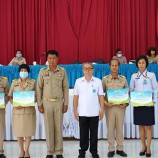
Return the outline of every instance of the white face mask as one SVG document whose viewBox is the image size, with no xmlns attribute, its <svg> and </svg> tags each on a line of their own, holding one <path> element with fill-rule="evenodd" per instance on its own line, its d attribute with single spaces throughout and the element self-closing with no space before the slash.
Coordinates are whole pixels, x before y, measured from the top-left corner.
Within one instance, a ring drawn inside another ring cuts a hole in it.
<svg viewBox="0 0 158 158">
<path fill-rule="evenodd" d="M 17 59 L 18 58 L 21 58 L 22 56 L 22 54 L 16 54 Z"/>
<path fill-rule="evenodd" d="M 29 77 L 28 76 L 28 72 L 20 72 L 20 74 L 19 74 L 22 79 Z"/>
<path fill-rule="evenodd" d="M 122 54 L 117 54 L 117 57 L 122 57 Z"/>
</svg>

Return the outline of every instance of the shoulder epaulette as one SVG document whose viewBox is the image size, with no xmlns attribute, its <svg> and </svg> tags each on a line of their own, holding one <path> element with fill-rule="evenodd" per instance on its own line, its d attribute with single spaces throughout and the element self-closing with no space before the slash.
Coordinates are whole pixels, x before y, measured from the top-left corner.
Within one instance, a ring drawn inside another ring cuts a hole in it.
<svg viewBox="0 0 158 158">
<path fill-rule="evenodd" d="M 120 76 L 120 77 L 125 78 L 125 76 L 121 75 Z"/>
<path fill-rule="evenodd" d="M 7 77 L 1 76 L 0 77 L 3 79 L 7 79 Z"/>
<path fill-rule="evenodd" d="M 29 77 L 30 80 L 35 81 L 34 79 L 30 78 Z"/>
<path fill-rule="evenodd" d="M 110 76 L 108 75 L 107 75 L 102 78 L 106 78 Z"/>
<path fill-rule="evenodd" d="M 44 70 L 48 68 L 46 67 L 44 67 L 39 70 Z"/>
<path fill-rule="evenodd" d="M 19 79 L 16 79 L 12 80 L 12 82 L 14 82 L 18 80 Z"/>
<path fill-rule="evenodd" d="M 134 72 L 132 75 L 137 73 L 138 72 Z"/>
<path fill-rule="evenodd" d="M 155 73 L 153 71 L 149 71 L 151 73 Z"/>
<path fill-rule="evenodd" d="M 60 70 L 64 70 L 64 68 L 63 67 L 59 67 Z"/>
</svg>

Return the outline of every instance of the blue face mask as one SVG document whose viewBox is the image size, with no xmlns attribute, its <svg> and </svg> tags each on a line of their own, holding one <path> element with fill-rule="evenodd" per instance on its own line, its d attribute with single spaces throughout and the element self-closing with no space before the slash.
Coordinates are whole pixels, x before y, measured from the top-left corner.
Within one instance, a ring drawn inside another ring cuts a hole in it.
<svg viewBox="0 0 158 158">
<path fill-rule="evenodd" d="M 22 56 L 22 54 L 16 54 L 17 59 L 18 58 L 21 58 Z"/>
<path fill-rule="evenodd" d="M 24 79 L 28 77 L 28 72 L 20 72 L 19 76 L 20 74 L 20 78 Z"/>
</svg>

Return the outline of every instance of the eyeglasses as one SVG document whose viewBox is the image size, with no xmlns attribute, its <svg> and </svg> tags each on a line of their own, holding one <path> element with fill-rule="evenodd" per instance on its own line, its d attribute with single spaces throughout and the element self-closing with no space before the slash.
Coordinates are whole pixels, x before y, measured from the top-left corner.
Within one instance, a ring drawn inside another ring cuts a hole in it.
<svg viewBox="0 0 158 158">
<path fill-rule="evenodd" d="M 83 69 L 85 71 L 89 71 L 94 69 L 91 67 L 87 68 L 89 67 L 86 68 L 85 66 Z"/>
</svg>

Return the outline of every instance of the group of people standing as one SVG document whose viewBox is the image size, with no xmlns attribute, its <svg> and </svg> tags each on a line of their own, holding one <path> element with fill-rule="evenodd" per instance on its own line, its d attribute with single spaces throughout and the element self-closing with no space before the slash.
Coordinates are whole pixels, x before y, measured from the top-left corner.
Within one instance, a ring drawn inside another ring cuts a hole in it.
<svg viewBox="0 0 158 158">
<path fill-rule="evenodd" d="M 107 90 L 113 90 L 117 89 L 128 88 L 128 84 L 126 78 L 118 73 L 120 62 L 115 58 L 110 61 L 109 65 L 110 65 L 111 74 L 106 76 L 101 80 L 92 76 L 94 69 L 93 65 L 90 63 L 83 63 L 83 71 L 84 77 L 77 79 L 75 84 L 74 91 L 74 98 L 73 102 L 74 106 L 74 112 L 75 118 L 79 121 L 80 129 L 80 147 L 79 154 L 78 158 L 84 158 L 89 146 L 89 130 L 90 132 L 90 151 L 93 158 L 99 158 L 97 147 L 98 126 L 99 120 L 103 118 L 104 112 L 105 111 L 107 129 L 108 133 L 107 134 L 108 144 L 109 144 L 107 157 L 114 157 L 115 153 L 123 157 L 127 157 L 127 154 L 124 152 L 123 143 L 124 138 L 123 133 L 123 129 L 125 112 L 126 108 L 129 104 L 128 103 L 115 105 L 108 102 Z M 134 107 L 134 124 L 139 126 L 139 130 L 142 147 L 141 148 L 139 155 L 140 156 L 146 155 L 146 157 L 151 157 L 151 149 L 150 149 L 152 137 L 152 127 L 155 123 L 154 106 L 151 107 L 147 106 L 143 106 L 139 107 Z M 136 65 L 138 68 L 140 70 L 132 75 L 129 88 L 131 93 L 133 91 L 140 92 L 147 91 L 151 91 L 153 96 L 153 103 L 154 105 L 157 101 L 158 85 L 156 80 L 155 73 L 147 71 L 148 61 L 147 56 L 139 56 L 136 61 Z M 116 139 L 117 146 L 115 146 L 115 141 Z M 147 135 L 147 140 L 145 139 Z"/>
<path fill-rule="evenodd" d="M 68 106 L 69 87 L 67 75 L 65 69 L 57 65 L 58 61 L 58 52 L 53 50 L 47 51 L 47 59 L 49 63 L 49 66 L 41 69 L 38 78 L 37 83 L 32 79 L 27 77 L 30 71 L 30 67 L 26 64 L 21 64 L 19 67 L 19 79 L 13 80 L 9 91 L 8 79 L 5 77 L 0 77 L 0 92 L 5 94 L 5 104 L 7 104 L 8 98 L 12 104 L 14 100 L 13 92 L 24 91 L 35 91 L 35 102 L 37 99 L 38 108 L 39 112 L 43 114 L 45 126 L 47 147 L 47 154 L 46 158 L 53 158 L 54 153 L 57 158 L 63 158 L 63 139 L 62 135 L 63 113 L 67 112 Z M 31 136 L 35 135 L 36 123 L 36 112 L 34 106 L 27 107 L 22 105 L 17 107 L 13 107 L 12 114 L 13 133 L 17 138 L 20 151 L 19 158 L 30 158 L 29 148 L 31 141 Z M 7 158 L 4 154 L 3 145 L 4 132 L 5 124 L 5 108 L 0 109 L 0 158 Z"/>
<path fill-rule="evenodd" d="M 109 157 L 113 157 L 115 153 L 123 157 L 127 157 L 123 147 L 123 142 L 124 138 L 123 133 L 125 110 L 128 104 L 123 104 L 115 105 L 108 102 L 107 90 L 114 89 L 128 88 L 127 79 L 123 76 L 118 74 L 120 62 L 116 59 L 112 59 L 109 64 L 110 66 L 111 74 L 106 76 L 101 80 L 93 76 L 94 68 L 92 64 L 88 62 L 83 63 L 82 69 L 84 76 L 76 80 L 74 90 L 73 107 L 74 105 L 74 117 L 79 121 L 80 133 L 80 149 L 78 158 L 84 158 L 89 147 L 89 137 L 90 139 L 90 151 L 93 158 L 99 158 L 97 147 L 98 141 L 98 126 L 99 122 L 103 117 L 105 112 L 108 135 L 107 136 L 109 145 L 108 149 L 109 151 L 107 155 Z M 13 103 L 13 92 L 18 91 L 36 91 L 35 102 L 37 99 L 38 108 L 39 112 L 43 114 L 45 126 L 47 147 L 47 154 L 46 158 L 53 158 L 54 153 L 57 158 L 63 158 L 63 139 L 62 135 L 63 113 L 67 112 L 68 106 L 69 86 L 66 71 L 64 68 L 58 66 L 58 52 L 54 50 L 49 50 L 46 55 L 49 66 L 41 69 L 38 77 L 37 84 L 34 79 L 29 79 L 28 76 L 30 69 L 26 63 L 19 66 L 19 74 L 20 78 L 13 80 L 10 90 L 7 78 L 4 77 L 0 77 L 0 92 L 5 94 L 5 104 L 7 104 L 8 96 L 11 103 Z M 35 107 L 26 107 L 22 106 L 16 107 L 13 106 L 13 115 L 12 119 L 13 123 L 13 131 L 15 136 L 17 136 L 20 152 L 19 158 L 30 158 L 29 148 L 31 140 L 31 136 L 35 135 L 36 119 Z M 151 151 L 150 147 L 152 138 L 152 125 L 155 125 L 154 107 L 142 106 L 144 107 L 134 107 L 134 124 L 139 126 L 140 136 L 142 144 L 142 148 L 139 154 L 140 156 L 145 155 L 147 157 L 151 157 Z M 155 74 L 146 70 L 148 64 L 148 60 L 146 56 L 140 56 L 136 61 L 136 65 L 140 71 L 132 75 L 130 85 L 130 91 L 152 91 L 153 95 L 153 102 L 156 103 L 157 99 L 158 87 Z M 3 147 L 3 143 L 5 120 L 5 109 L 0 109 L 0 158 L 5 158 Z M 147 142 L 145 135 L 147 131 Z M 115 148 L 115 138 L 117 145 Z"/>
</svg>

